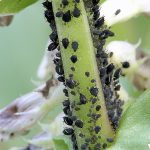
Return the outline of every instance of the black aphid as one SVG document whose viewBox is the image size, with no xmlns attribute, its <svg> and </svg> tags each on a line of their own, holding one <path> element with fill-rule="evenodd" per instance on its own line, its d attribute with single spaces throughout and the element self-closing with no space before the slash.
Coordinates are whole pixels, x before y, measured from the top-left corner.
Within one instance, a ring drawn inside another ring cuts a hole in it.
<svg viewBox="0 0 150 150">
<path fill-rule="evenodd" d="M 117 9 L 115 13 L 115 15 L 117 15 L 122 11 L 119 9 Z"/>
<path fill-rule="evenodd" d="M 75 125 L 79 128 L 83 128 L 83 122 L 80 120 L 76 120 L 75 123 Z"/>
<path fill-rule="evenodd" d="M 78 60 L 76 55 L 72 55 L 70 58 L 73 63 L 76 63 L 77 61 Z"/>
<path fill-rule="evenodd" d="M 107 142 L 112 143 L 113 141 L 113 139 L 111 138 L 107 138 Z"/>
<path fill-rule="evenodd" d="M 95 25 L 96 28 L 100 28 L 104 23 L 104 17 L 99 18 L 96 22 Z"/>
<path fill-rule="evenodd" d="M 51 51 L 52 51 L 57 48 L 58 44 L 57 44 L 53 42 L 48 46 L 48 50 Z"/>
<path fill-rule="evenodd" d="M 75 68 L 73 67 L 69 68 L 73 71 L 75 71 Z"/>
<path fill-rule="evenodd" d="M 92 104 L 95 104 L 97 100 L 96 98 L 92 98 L 91 100 Z"/>
<path fill-rule="evenodd" d="M 70 88 L 71 89 L 73 89 L 75 87 L 76 83 L 74 80 L 70 79 L 66 79 L 66 86 Z"/>
<path fill-rule="evenodd" d="M 88 78 L 90 75 L 90 73 L 89 72 L 85 72 L 85 74 Z"/>
<path fill-rule="evenodd" d="M 80 16 L 80 10 L 76 7 L 75 7 L 72 13 L 73 16 L 77 18 Z"/>
<path fill-rule="evenodd" d="M 92 0 L 93 5 L 97 5 L 98 4 L 100 0 Z"/>
<path fill-rule="evenodd" d="M 96 97 L 98 94 L 98 88 L 96 87 L 91 87 L 90 89 L 90 93 L 94 96 Z"/>
<path fill-rule="evenodd" d="M 100 71 L 100 77 L 104 77 L 104 76 L 106 73 L 106 69 L 104 68 L 100 68 L 99 73 Z"/>
<path fill-rule="evenodd" d="M 129 68 L 130 67 L 130 63 L 126 61 L 122 63 L 122 67 L 125 68 Z"/>
<path fill-rule="evenodd" d="M 100 126 L 96 126 L 94 129 L 95 133 L 98 134 L 100 132 L 101 128 Z"/>
<path fill-rule="evenodd" d="M 107 146 L 107 144 L 105 143 L 101 146 L 105 149 Z"/>
<path fill-rule="evenodd" d="M 78 42 L 74 41 L 73 41 L 71 45 L 73 50 L 76 51 L 78 48 Z"/>
<path fill-rule="evenodd" d="M 96 111 L 99 111 L 101 108 L 101 106 L 99 105 L 96 106 Z"/>
<path fill-rule="evenodd" d="M 63 91 L 66 97 L 68 97 L 68 90 L 67 89 L 63 89 Z"/>
<path fill-rule="evenodd" d="M 57 32 L 52 32 L 49 37 L 50 37 L 50 38 L 54 43 L 58 38 Z"/>
<path fill-rule="evenodd" d="M 95 143 L 94 150 L 101 150 L 101 145 L 102 144 L 98 143 L 96 145 Z"/>
<path fill-rule="evenodd" d="M 69 9 L 68 11 L 64 13 L 62 19 L 64 22 L 68 22 L 71 21 L 71 14 Z"/>
<path fill-rule="evenodd" d="M 112 63 L 108 65 L 106 69 L 107 74 L 111 73 L 114 69 L 115 68 L 114 63 L 113 65 Z"/>
<path fill-rule="evenodd" d="M 80 93 L 80 104 L 86 104 L 87 103 L 87 99 L 86 98 L 84 95 Z"/>
<path fill-rule="evenodd" d="M 118 85 L 116 86 L 115 86 L 114 90 L 117 91 L 119 91 L 121 87 L 122 86 Z"/>
<path fill-rule="evenodd" d="M 64 76 L 60 76 L 56 79 L 58 79 L 58 81 L 63 82 L 65 82 L 65 80 Z"/>
<path fill-rule="evenodd" d="M 85 143 L 81 145 L 81 150 L 86 150 L 87 148 L 87 144 Z"/>
<path fill-rule="evenodd" d="M 63 117 L 64 121 L 67 125 L 71 126 L 73 123 L 72 119 L 68 117 Z"/>
<path fill-rule="evenodd" d="M 71 107 L 67 106 L 63 108 L 63 111 L 65 115 L 68 115 L 70 112 L 70 108 Z"/>
<path fill-rule="evenodd" d="M 56 11 L 56 17 L 58 17 L 58 18 L 63 16 L 63 12 L 62 11 L 58 11 L 57 13 Z"/>
<path fill-rule="evenodd" d="M 67 128 L 63 130 L 63 133 L 66 135 L 72 135 L 74 132 L 75 131 L 71 128 Z"/>
<path fill-rule="evenodd" d="M 68 38 L 63 38 L 62 40 L 62 44 L 65 49 L 68 47 L 69 43 L 69 42 Z"/>
<path fill-rule="evenodd" d="M 65 100 L 64 102 L 63 100 L 63 106 L 70 106 L 70 101 L 69 100 Z"/>
<path fill-rule="evenodd" d="M 115 80 L 119 78 L 121 74 L 121 69 L 120 68 L 118 69 L 114 72 L 114 78 Z"/>
<path fill-rule="evenodd" d="M 42 3 L 45 8 L 48 9 L 52 9 L 52 3 L 47 0 L 46 1 Z"/>
<path fill-rule="evenodd" d="M 62 4 L 65 6 L 67 6 L 69 4 L 68 0 L 62 0 Z"/>
<path fill-rule="evenodd" d="M 62 75 L 64 74 L 63 66 L 61 65 L 57 65 L 55 68 L 55 69 L 57 73 L 57 74 Z"/>
</svg>

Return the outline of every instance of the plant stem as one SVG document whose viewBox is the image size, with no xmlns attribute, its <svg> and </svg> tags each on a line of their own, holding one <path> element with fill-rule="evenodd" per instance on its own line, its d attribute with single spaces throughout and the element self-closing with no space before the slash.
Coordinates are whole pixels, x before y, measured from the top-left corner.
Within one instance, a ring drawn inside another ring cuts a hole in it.
<svg viewBox="0 0 150 150">
<path fill-rule="evenodd" d="M 86 138 L 91 140 L 90 148 L 93 148 L 98 143 L 107 143 L 107 138 L 113 138 L 114 133 L 109 122 L 105 105 L 101 82 L 99 76 L 98 69 L 96 61 L 94 49 L 92 40 L 89 26 L 86 12 L 84 6 L 84 4 L 82 0 L 79 1 L 81 2 L 76 4 L 76 7 L 79 8 L 81 14 L 78 18 L 74 17 L 71 17 L 71 21 L 66 23 L 61 18 L 55 17 L 60 46 L 63 65 L 65 73 L 65 78 L 68 79 L 70 74 L 73 74 L 73 79 L 77 84 L 73 89 L 69 89 L 69 97 L 71 104 L 75 104 L 75 107 L 72 108 L 72 112 L 74 116 L 75 116 L 83 122 L 83 128 L 79 128 L 74 125 L 73 126 L 74 129 L 78 147 L 80 150 L 84 143 Z M 52 0 L 54 15 L 59 11 L 67 12 L 69 9 L 72 13 L 75 7 L 75 3 L 70 0 L 68 5 L 64 7 L 61 7 L 61 0 Z M 76 52 L 72 50 L 71 44 L 74 40 L 78 42 L 78 48 Z M 69 42 L 69 46 L 65 49 L 62 43 L 62 39 L 68 38 Z M 90 91 L 91 87 L 94 87 L 98 89 L 98 93 L 96 96 L 92 95 Z M 80 104 L 80 93 L 86 97 L 86 104 Z M 77 62 L 73 63 L 70 59 L 72 55 L 77 55 Z M 100 126 L 101 129 L 99 133 L 96 134 L 94 128 Z M 85 71 L 90 73 L 89 77 L 85 76 Z M 98 105 L 102 106 L 100 110 L 96 110 L 96 106 L 100 106 Z M 97 98 L 95 103 L 92 102 L 92 98 Z M 73 91 L 77 94 L 75 95 L 70 94 L 71 91 Z M 71 71 L 71 67 L 75 67 L 75 71 Z M 83 138 L 79 137 L 81 132 L 84 136 Z M 94 118 L 94 116 L 100 114 L 100 117 Z M 90 82 L 93 78 L 96 82 Z"/>
</svg>

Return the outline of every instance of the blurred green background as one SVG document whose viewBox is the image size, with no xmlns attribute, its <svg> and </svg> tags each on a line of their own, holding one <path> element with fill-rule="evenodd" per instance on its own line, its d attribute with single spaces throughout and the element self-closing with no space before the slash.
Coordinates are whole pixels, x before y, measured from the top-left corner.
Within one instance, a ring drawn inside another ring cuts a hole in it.
<svg viewBox="0 0 150 150">
<path fill-rule="evenodd" d="M 50 28 L 43 14 L 44 10 L 40 1 L 35 4 L 29 7 L 17 14 L 15 16 L 10 26 L 6 27 L 0 27 L 0 109 L 6 105 L 10 102 L 17 97 L 22 95 L 30 91 L 35 88 L 30 79 L 38 80 L 36 76 L 37 69 L 40 62 L 42 58 L 46 44 L 48 39 L 48 35 L 50 34 Z M 150 49 L 150 42 L 149 44 L 150 36 L 150 18 L 142 13 L 140 16 L 133 18 L 126 22 L 120 23 L 113 26 L 112 29 L 117 35 L 113 38 L 109 39 L 108 41 L 115 40 L 124 40 L 135 43 L 141 38 L 142 40 L 141 49 L 149 53 Z M 14 140 L 4 143 L 0 143 L 0 150 L 8 150 L 12 146 L 18 146 L 22 145 L 23 141 L 19 138 Z"/>
</svg>

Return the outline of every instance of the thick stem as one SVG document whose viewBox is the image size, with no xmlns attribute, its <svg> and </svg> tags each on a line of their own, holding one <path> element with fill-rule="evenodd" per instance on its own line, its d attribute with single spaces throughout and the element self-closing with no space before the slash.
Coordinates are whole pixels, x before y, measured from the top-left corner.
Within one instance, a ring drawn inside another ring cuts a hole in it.
<svg viewBox="0 0 150 150">
<path fill-rule="evenodd" d="M 109 122 L 105 105 L 103 93 L 100 78 L 99 80 L 99 75 L 96 61 L 94 49 L 92 40 L 89 26 L 86 12 L 84 6 L 83 2 L 84 1 L 80 0 L 80 3 L 74 4 L 76 3 L 70 0 L 68 6 L 62 6 L 62 2 L 59 0 L 52 0 L 54 15 L 59 11 L 67 12 L 69 9 L 71 13 L 76 6 L 80 11 L 80 17 L 71 17 L 71 21 L 67 22 L 63 21 L 62 17 L 55 17 L 56 24 L 57 28 L 57 31 L 59 38 L 61 53 L 65 75 L 66 80 L 71 80 L 76 83 L 75 87 L 71 88 L 72 89 L 68 88 L 69 92 L 69 98 L 71 102 L 73 115 L 83 122 L 83 128 L 79 128 L 73 125 L 75 131 L 75 135 L 77 140 L 78 149 L 82 149 L 84 143 L 88 143 L 86 139 L 91 139 L 88 146 L 93 149 L 93 147 L 99 143 L 103 144 L 107 142 L 107 138 L 113 138 L 114 133 Z M 65 37 L 69 40 L 69 44 L 67 48 L 64 48 L 62 41 Z M 75 40 L 78 44 L 78 48 L 75 52 L 72 48 L 72 44 Z M 77 56 L 77 62 L 73 63 L 70 58 L 73 56 Z M 71 91 L 75 91 L 75 95 L 71 95 Z M 75 67 L 75 71 L 72 71 L 71 67 Z M 85 136 L 81 137 L 81 132 Z M 99 133 L 99 127 L 102 128 Z M 73 77 L 69 76 L 73 73 Z M 80 99 L 84 99 L 84 103 L 82 100 Z M 98 88 L 98 93 L 96 92 Z M 89 77 L 88 75 L 89 72 Z M 85 99 L 86 96 L 86 101 Z M 100 108 L 101 105 L 101 110 Z"/>
</svg>

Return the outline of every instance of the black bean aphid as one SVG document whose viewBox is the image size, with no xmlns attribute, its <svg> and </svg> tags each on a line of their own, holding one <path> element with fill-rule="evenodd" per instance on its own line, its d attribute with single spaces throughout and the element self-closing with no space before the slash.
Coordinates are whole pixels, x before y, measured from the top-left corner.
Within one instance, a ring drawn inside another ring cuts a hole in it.
<svg viewBox="0 0 150 150">
<path fill-rule="evenodd" d="M 84 95 L 80 93 L 80 104 L 86 104 L 87 103 L 87 99 L 86 98 Z"/>
<path fill-rule="evenodd" d="M 67 6 L 69 4 L 68 0 L 62 0 L 62 4 L 65 6 Z"/>
<path fill-rule="evenodd" d="M 90 89 L 90 93 L 94 96 L 96 97 L 98 94 L 98 88 L 96 87 L 91 87 Z"/>
<path fill-rule="evenodd" d="M 62 40 L 62 44 L 65 49 L 67 48 L 69 44 L 69 40 L 67 38 L 63 38 Z"/>
<path fill-rule="evenodd" d="M 85 143 L 81 145 L 81 150 L 86 150 L 87 148 L 87 144 Z"/>
<path fill-rule="evenodd" d="M 99 18 L 96 22 L 95 25 L 96 28 L 100 28 L 104 23 L 104 17 Z"/>
<path fill-rule="evenodd" d="M 68 115 L 70 111 L 70 107 L 68 106 L 67 106 L 63 108 L 63 111 L 65 115 Z"/>
<path fill-rule="evenodd" d="M 58 17 L 58 18 L 63 16 L 63 12 L 62 11 L 58 11 L 57 13 L 56 11 L 56 17 Z"/>
<path fill-rule="evenodd" d="M 68 11 L 64 13 L 62 19 L 64 22 L 68 22 L 71 21 L 71 14 L 69 9 Z"/>
<path fill-rule="evenodd" d="M 100 0 L 92 0 L 93 5 L 97 5 L 98 4 Z"/>
<path fill-rule="evenodd" d="M 115 13 L 115 15 L 117 15 L 122 11 L 119 9 L 117 9 Z"/>
<path fill-rule="evenodd" d="M 70 87 L 68 88 L 73 89 L 75 87 L 76 83 L 74 80 L 70 79 L 66 79 L 66 83 L 65 83 L 67 87 Z"/>
<path fill-rule="evenodd" d="M 57 65 L 55 68 L 55 69 L 57 73 L 57 74 L 62 75 L 64 74 L 63 66 L 61 65 Z"/>
<path fill-rule="evenodd" d="M 53 42 L 48 46 L 48 51 L 52 51 L 57 48 L 58 44 L 57 44 Z"/>
<path fill-rule="evenodd" d="M 63 91 L 66 97 L 68 97 L 68 90 L 67 89 L 63 89 Z"/>
<path fill-rule="evenodd" d="M 85 74 L 88 78 L 90 75 L 90 73 L 89 72 L 85 72 Z"/>
<path fill-rule="evenodd" d="M 66 135 L 72 135 L 74 132 L 75 131 L 71 128 L 67 128 L 63 130 L 63 133 Z"/>
<path fill-rule="evenodd" d="M 112 143 L 113 141 L 113 139 L 111 138 L 107 138 L 107 142 Z"/>
<path fill-rule="evenodd" d="M 104 68 L 100 68 L 99 73 L 100 71 L 100 77 L 104 77 L 104 76 L 106 73 L 106 69 Z"/>
<path fill-rule="evenodd" d="M 48 9 L 52 9 L 52 3 L 47 0 L 46 1 L 42 3 L 45 8 Z"/>
<path fill-rule="evenodd" d="M 106 69 L 107 74 L 111 73 L 114 69 L 115 68 L 114 63 L 113 65 L 112 63 L 108 65 Z"/>
<path fill-rule="evenodd" d="M 114 90 L 117 91 L 119 91 L 121 87 L 122 86 L 118 85 L 116 86 L 115 86 Z"/>
<path fill-rule="evenodd" d="M 73 50 L 76 51 L 78 48 L 78 42 L 74 41 L 73 41 L 71 45 Z"/>
<path fill-rule="evenodd" d="M 80 120 L 76 120 L 75 123 L 75 125 L 79 128 L 83 128 L 83 122 Z"/>
<path fill-rule="evenodd" d="M 77 56 L 76 55 L 72 55 L 70 58 L 73 63 L 76 63 L 77 61 Z"/>
<path fill-rule="evenodd" d="M 100 132 L 101 128 L 100 126 L 96 126 L 94 129 L 95 133 L 98 134 Z"/>
<path fill-rule="evenodd" d="M 73 123 L 72 119 L 68 117 L 63 117 L 64 121 L 67 125 L 71 126 Z"/>
<path fill-rule="evenodd" d="M 97 100 L 96 98 L 92 98 L 91 100 L 92 104 L 95 104 Z"/>
<path fill-rule="evenodd" d="M 120 68 L 118 69 L 114 72 L 114 78 L 115 80 L 119 78 L 121 74 L 121 69 Z"/>
<path fill-rule="evenodd" d="M 70 106 L 70 101 L 69 100 L 65 100 L 64 102 L 63 100 L 63 106 Z"/>
<path fill-rule="evenodd" d="M 80 10 L 76 7 L 75 7 L 72 13 L 73 16 L 77 18 L 80 16 Z"/>
<path fill-rule="evenodd" d="M 125 68 L 129 68 L 130 67 L 130 63 L 126 61 L 122 63 L 122 67 Z"/>
<path fill-rule="evenodd" d="M 58 79 L 58 81 L 63 82 L 65 82 L 65 80 L 64 76 L 60 76 L 56 79 Z"/>
<path fill-rule="evenodd" d="M 50 38 L 54 43 L 58 38 L 57 32 L 52 32 L 49 37 L 50 37 Z"/>
<path fill-rule="evenodd" d="M 101 106 L 99 105 L 96 106 L 96 111 L 99 111 L 101 108 Z"/>
</svg>

